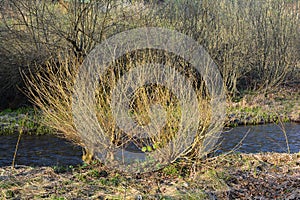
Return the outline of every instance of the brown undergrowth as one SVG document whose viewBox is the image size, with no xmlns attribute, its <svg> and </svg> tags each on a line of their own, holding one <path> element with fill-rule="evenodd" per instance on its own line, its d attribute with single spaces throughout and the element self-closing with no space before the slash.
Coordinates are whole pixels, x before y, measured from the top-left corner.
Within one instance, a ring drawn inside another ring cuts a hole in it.
<svg viewBox="0 0 300 200">
<path fill-rule="evenodd" d="M 121 175 L 114 171 L 110 171 L 105 167 L 96 163 L 89 165 L 63 168 L 57 167 L 46 167 L 36 168 L 21 166 L 14 169 L 8 167 L 0 169 L 0 199 L 17 199 L 21 198 L 26 199 L 40 198 L 53 199 L 68 199 L 72 198 L 85 199 L 195 199 L 295 199 L 300 196 L 300 154 L 260 153 L 262 154 L 238 154 L 222 155 L 192 164 L 181 161 L 173 164 L 162 170 L 146 174 L 134 175 Z"/>
</svg>

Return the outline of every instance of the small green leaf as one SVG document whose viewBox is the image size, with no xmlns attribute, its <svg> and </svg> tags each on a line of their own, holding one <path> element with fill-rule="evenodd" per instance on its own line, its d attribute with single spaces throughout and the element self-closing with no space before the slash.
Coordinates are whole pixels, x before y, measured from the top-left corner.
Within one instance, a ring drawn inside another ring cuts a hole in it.
<svg viewBox="0 0 300 200">
<path fill-rule="evenodd" d="M 141 151 L 142 150 L 144 152 L 148 151 L 147 150 L 147 147 L 142 147 Z"/>
<path fill-rule="evenodd" d="M 150 152 L 153 150 L 151 146 L 147 146 L 147 151 Z"/>
</svg>

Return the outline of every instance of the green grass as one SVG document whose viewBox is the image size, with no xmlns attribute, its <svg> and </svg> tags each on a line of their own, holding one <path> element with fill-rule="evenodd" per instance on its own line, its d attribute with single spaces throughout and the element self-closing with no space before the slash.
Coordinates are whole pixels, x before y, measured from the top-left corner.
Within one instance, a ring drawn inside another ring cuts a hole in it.
<svg viewBox="0 0 300 200">
<path fill-rule="evenodd" d="M 289 122 L 292 120 L 290 116 L 291 116 L 293 112 L 297 111 L 298 100 L 300 96 L 299 90 L 295 90 L 294 88 L 287 88 L 283 87 L 275 91 L 264 94 L 255 93 L 247 92 L 242 96 L 238 98 L 232 99 L 227 109 L 227 113 L 230 117 L 226 123 L 226 125 L 230 126 L 245 125 L 255 125 L 263 123 L 270 123 Z"/>
<path fill-rule="evenodd" d="M 22 125 L 23 133 L 27 134 L 42 135 L 51 133 L 55 132 L 52 129 L 43 125 L 43 122 L 41 114 L 37 111 L 30 107 L 24 107 L 14 110 L 10 109 L 6 109 L 0 112 L 0 135 L 4 135 L 18 133 L 19 129 L 22 123 Z"/>
</svg>

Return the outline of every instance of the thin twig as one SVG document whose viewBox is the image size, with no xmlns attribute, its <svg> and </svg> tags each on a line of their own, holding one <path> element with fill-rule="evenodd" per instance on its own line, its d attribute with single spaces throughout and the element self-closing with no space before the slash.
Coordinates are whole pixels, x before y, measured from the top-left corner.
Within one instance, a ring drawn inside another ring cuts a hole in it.
<svg viewBox="0 0 300 200">
<path fill-rule="evenodd" d="M 290 149 L 288 139 L 286 130 L 284 125 L 279 115 L 278 119 L 279 117 L 279 124 L 278 125 L 282 132 L 283 132 L 285 139 L 287 147 L 287 153 L 290 154 Z"/>
<path fill-rule="evenodd" d="M 15 149 L 13 158 L 12 163 L 12 168 L 15 168 L 15 162 L 17 154 L 19 144 L 21 139 L 21 134 L 22 136 L 25 121 L 27 118 L 28 114 L 27 112 L 24 118 L 25 119 L 22 119 L 19 130 L 19 134 Z"/>
</svg>

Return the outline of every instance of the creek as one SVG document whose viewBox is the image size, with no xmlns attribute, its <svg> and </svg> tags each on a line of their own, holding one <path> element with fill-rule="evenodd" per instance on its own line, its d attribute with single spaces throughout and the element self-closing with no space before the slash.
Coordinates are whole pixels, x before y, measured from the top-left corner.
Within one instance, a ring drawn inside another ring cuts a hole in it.
<svg viewBox="0 0 300 200">
<path fill-rule="evenodd" d="M 220 137 L 221 144 L 218 148 L 217 153 L 225 153 L 233 149 L 237 152 L 248 153 L 271 152 L 288 153 L 287 143 L 291 153 L 296 153 L 300 152 L 300 124 L 294 123 L 284 123 L 285 135 L 280 126 L 275 124 L 269 124 L 253 126 L 240 126 L 224 131 L 221 138 Z M 52 135 L 44 135 L 40 136 L 28 135 L 22 135 L 18 148 L 16 159 L 16 165 L 43 166 L 65 166 L 82 164 L 81 158 L 82 154 L 82 148 L 64 139 Z M 18 140 L 18 135 L 2 135 L 0 141 L 0 167 L 11 165 L 17 140 Z M 285 141 L 287 136 L 288 143 Z"/>
</svg>

